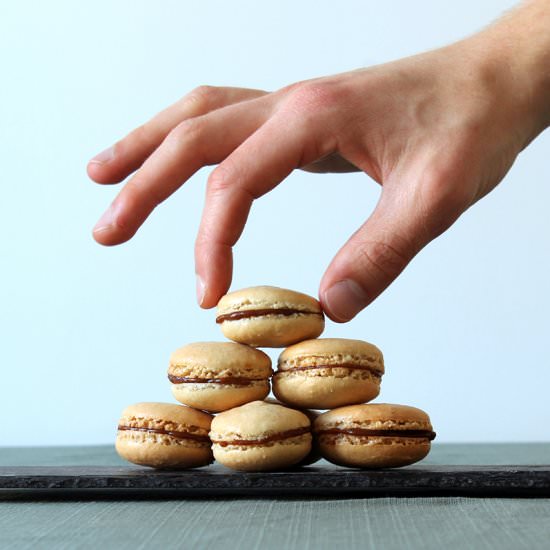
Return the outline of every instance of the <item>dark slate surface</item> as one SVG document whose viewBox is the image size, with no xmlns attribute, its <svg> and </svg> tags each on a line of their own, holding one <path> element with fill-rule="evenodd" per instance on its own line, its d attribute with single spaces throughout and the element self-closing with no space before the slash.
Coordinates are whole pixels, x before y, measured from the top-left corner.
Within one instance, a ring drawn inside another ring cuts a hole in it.
<svg viewBox="0 0 550 550">
<path fill-rule="evenodd" d="M 218 465 L 180 472 L 155 470 L 130 466 L 124 467 L 97 466 L 39 467 L 0 467 L 0 492 L 47 492 L 98 493 L 129 494 L 148 493 L 155 496 L 250 496 L 292 496 L 321 495 L 342 497 L 356 495 L 429 495 L 446 494 L 486 496 L 550 496 L 550 466 L 533 465 L 509 466 L 458 466 L 432 465 L 370 471 L 340 468 L 324 463 L 319 466 L 286 471 L 263 473 L 248 473 L 234 472 Z"/>
<path fill-rule="evenodd" d="M 205 493 L 203 498 L 187 490 L 173 493 L 168 489 L 119 489 L 107 490 L 85 489 L 0 489 L 0 549 L 60 548 L 136 550 L 141 548 L 226 550 L 230 548 L 249 549 L 322 550 L 366 548 L 389 550 L 415 549 L 430 550 L 453 549 L 548 550 L 550 537 L 550 498 L 539 498 L 547 493 L 550 443 L 454 444 L 436 442 L 427 458 L 415 466 L 390 472 L 390 476 L 415 476 L 417 482 L 439 476 L 441 491 L 419 492 L 418 488 L 391 497 L 373 489 L 383 479 L 396 482 L 384 472 L 366 472 L 331 467 L 322 477 L 312 469 L 302 470 L 301 475 L 317 475 L 317 484 L 333 475 L 347 477 L 346 484 L 370 482 L 369 490 L 355 492 L 333 486 L 327 496 L 293 485 L 284 493 L 270 493 L 265 487 L 247 495 L 216 489 L 220 493 Z M 55 483 L 84 484 L 91 481 L 82 473 L 117 474 L 120 483 L 144 474 L 157 483 L 181 479 L 183 475 L 137 468 L 127 464 L 116 455 L 113 445 L 80 447 L 0 448 L 0 466 L 4 472 L 44 474 L 46 467 L 56 467 Z M 203 474 L 228 476 L 226 482 L 266 484 L 273 485 L 298 472 L 263 474 L 237 474 L 217 466 L 183 472 L 185 479 L 203 483 Z M 485 493 L 477 494 L 465 478 L 475 484 L 480 475 L 484 479 Z M 482 496 L 516 496 L 526 489 L 528 494 L 538 498 L 471 498 Z M 462 489 L 448 487 L 461 479 Z M 495 485 L 487 489 L 488 479 Z"/>
<path fill-rule="evenodd" d="M 38 447 L 16 448 L 0 447 L 0 496 L 31 498 L 53 496 L 57 499 L 72 495 L 89 498 L 98 493 L 125 498 L 129 495 L 162 497 L 211 496 L 272 496 L 283 495 L 296 498 L 325 495 L 342 498 L 349 496 L 417 495 L 426 496 L 445 494 L 449 495 L 550 496 L 550 443 L 455 444 L 435 443 L 428 457 L 417 465 L 400 469 L 372 471 L 348 470 L 319 461 L 314 467 L 269 473 L 244 473 L 234 472 L 216 464 L 209 467 L 181 472 L 161 472 L 128 464 L 117 456 L 113 445 L 73 447 Z"/>
</svg>

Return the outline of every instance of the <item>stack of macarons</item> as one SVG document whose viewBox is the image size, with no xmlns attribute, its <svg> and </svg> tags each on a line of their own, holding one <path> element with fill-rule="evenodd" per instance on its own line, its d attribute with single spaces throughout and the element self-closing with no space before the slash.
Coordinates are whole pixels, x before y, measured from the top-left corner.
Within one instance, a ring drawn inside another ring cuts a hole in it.
<svg viewBox="0 0 550 550">
<path fill-rule="evenodd" d="M 428 415 L 419 409 L 410 406 L 366 403 L 378 396 L 384 368 L 382 352 L 375 346 L 365 341 L 334 338 L 318 339 L 324 329 L 324 317 L 320 302 L 305 294 L 275 287 L 260 286 L 229 293 L 218 304 L 216 321 L 230 342 L 207 342 L 193 343 L 178 349 L 171 355 L 168 375 L 173 395 L 182 405 L 155 403 L 140 403 L 124 409 L 118 428 L 116 448 L 122 457 L 137 464 L 161 468 L 187 468 L 207 465 L 215 459 L 229 468 L 245 471 L 266 471 L 311 463 L 321 457 L 341 466 L 371 468 L 393 467 L 411 464 L 425 457 L 435 436 Z M 277 370 L 273 373 L 270 357 L 257 347 L 286 347 L 278 359 Z M 267 398 L 271 387 L 278 401 Z"/>
</svg>

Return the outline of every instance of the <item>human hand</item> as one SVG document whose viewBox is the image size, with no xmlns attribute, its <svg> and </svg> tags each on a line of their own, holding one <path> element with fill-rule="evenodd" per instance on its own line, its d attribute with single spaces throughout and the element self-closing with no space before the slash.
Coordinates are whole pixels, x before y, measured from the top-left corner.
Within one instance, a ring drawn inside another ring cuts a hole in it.
<svg viewBox="0 0 550 550">
<path fill-rule="evenodd" d="M 537 79 L 526 73 L 520 58 L 505 50 L 494 29 L 451 46 L 387 64 L 343 74 L 298 83 L 272 93 L 232 88 L 200 87 L 116 144 L 110 151 L 90 162 L 88 169 L 90 177 L 99 183 L 117 183 L 136 170 L 94 229 L 95 240 L 111 246 L 128 240 L 156 207 L 204 165 L 218 164 L 208 179 L 206 200 L 195 248 L 198 299 L 201 307 L 213 307 L 231 284 L 232 249 L 243 229 L 253 200 L 270 191 L 297 167 L 315 171 L 362 170 L 382 185 L 381 197 L 373 213 L 336 255 L 320 283 L 320 299 L 327 314 L 336 321 L 348 321 L 381 293 L 425 245 L 449 227 L 465 210 L 495 187 L 507 172 L 519 152 L 549 123 L 548 111 Z"/>
</svg>

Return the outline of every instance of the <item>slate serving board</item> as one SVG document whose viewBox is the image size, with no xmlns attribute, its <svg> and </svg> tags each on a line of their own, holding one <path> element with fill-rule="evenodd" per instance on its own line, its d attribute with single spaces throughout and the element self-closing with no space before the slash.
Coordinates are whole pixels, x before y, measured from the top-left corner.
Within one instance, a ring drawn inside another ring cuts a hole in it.
<svg viewBox="0 0 550 550">
<path fill-rule="evenodd" d="M 29 495 L 57 495 L 76 494 L 82 497 L 103 494 L 115 495 L 122 498 L 126 496 L 177 497 L 223 497 L 246 496 L 263 497 L 284 496 L 289 497 L 326 496 L 339 497 L 362 496 L 412 496 L 461 495 L 484 496 L 537 496 L 550 497 L 550 466 L 456 466 L 434 465 L 370 471 L 340 468 L 326 464 L 291 470 L 265 473 L 244 473 L 231 471 L 219 465 L 184 471 L 159 471 L 141 467 L 83 466 L 49 467 L 0 467 L 0 493 L 23 493 Z"/>
</svg>

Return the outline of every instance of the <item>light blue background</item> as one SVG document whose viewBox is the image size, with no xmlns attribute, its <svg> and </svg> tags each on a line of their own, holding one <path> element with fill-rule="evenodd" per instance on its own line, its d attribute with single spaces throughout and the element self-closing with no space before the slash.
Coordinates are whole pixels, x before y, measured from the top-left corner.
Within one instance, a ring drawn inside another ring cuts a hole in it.
<svg viewBox="0 0 550 550">
<path fill-rule="evenodd" d="M 222 339 L 212 311 L 200 311 L 195 302 L 193 244 L 201 210 L 207 169 L 202 171 L 153 214 L 134 240 L 118 248 L 102 248 L 91 240 L 90 229 L 118 189 L 91 184 L 84 173 L 87 159 L 199 84 L 232 85 L 276 89 L 293 81 L 379 63 L 441 45 L 476 31 L 514 3 L 510 1 L 281 1 L 268 3 L 247 1 L 162 2 L 97 0 L 93 2 L 2 2 L 0 13 L 0 145 L 2 196 L 0 203 L 0 364 L 0 445 L 111 443 L 120 410 L 134 401 L 172 400 L 165 374 L 170 351 L 191 341 Z M 379 400 L 417 405 L 429 412 L 441 441 L 515 441 L 550 439 L 548 320 L 550 306 L 549 273 L 550 135 L 546 132 L 522 154 L 500 188 L 467 212 L 451 230 L 421 253 L 400 278 L 377 302 L 347 325 L 328 324 L 325 335 L 366 339 L 377 344 L 385 353 L 387 371 Z M 316 294 L 321 275 L 336 251 L 372 210 L 380 190 L 365 175 L 314 175 L 297 172 L 271 194 L 257 202 L 235 254 L 234 288 L 260 284 L 274 284 Z"/>
</svg>

